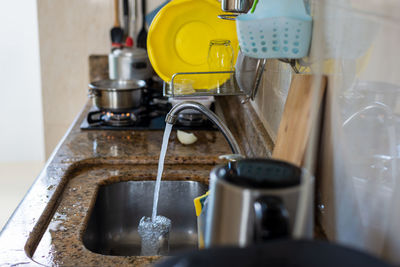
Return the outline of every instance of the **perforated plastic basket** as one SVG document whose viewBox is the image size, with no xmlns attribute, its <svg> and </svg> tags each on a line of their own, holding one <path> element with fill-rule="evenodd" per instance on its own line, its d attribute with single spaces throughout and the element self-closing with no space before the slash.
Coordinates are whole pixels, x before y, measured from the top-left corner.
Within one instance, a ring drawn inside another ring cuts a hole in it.
<svg viewBox="0 0 400 267">
<path fill-rule="evenodd" d="M 312 18 L 307 14 L 302 0 L 261 0 L 253 14 L 247 14 L 238 16 L 236 21 L 239 43 L 244 54 L 251 57 L 258 58 L 300 58 L 308 55 L 311 38 L 312 26 Z"/>
</svg>

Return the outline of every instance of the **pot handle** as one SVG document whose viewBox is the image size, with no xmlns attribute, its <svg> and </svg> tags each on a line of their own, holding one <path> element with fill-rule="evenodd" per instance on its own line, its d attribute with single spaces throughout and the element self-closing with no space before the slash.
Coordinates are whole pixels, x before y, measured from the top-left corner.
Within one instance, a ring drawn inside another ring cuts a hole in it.
<svg viewBox="0 0 400 267">
<path fill-rule="evenodd" d="M 89 98 L 93 98 L 97 96 L 99 96 L 99 92 L 96 90 L 90 88 L 88 91 L 88 96 Z"/>
<path fill-rule="evenodd" d="M 285 207 L 281 198 L 274 196 L 264 196 L 257 198 L 254 204 L 255 217 L 254 238 L 255 243 L 266 242 L 264 241 L 277 238 L 288 237 L 289 235 L 289 217 L 287 209 Z"/>
<path fill-rule="evenodd" d="M 99 111 L 93 111 L 88 113 L 87 120 L 89 124 L 93 124 L 102 122 L 101 117 L 101 112 Z M 97 115 L 98 115 L 96 119 L 95 116 Z"/>
</svg>

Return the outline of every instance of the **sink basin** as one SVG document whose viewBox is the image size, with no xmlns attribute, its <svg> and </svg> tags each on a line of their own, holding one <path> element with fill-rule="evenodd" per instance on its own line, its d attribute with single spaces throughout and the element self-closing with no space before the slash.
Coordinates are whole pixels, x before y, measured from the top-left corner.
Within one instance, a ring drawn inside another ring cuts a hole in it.
<svg viewBox="0 0 400 267">
<path fill-rule="evenodd" d="M 140 255 L 141 247 L 141 240 L 137 230 L 140 219 L 144 216 L 151 217 L 155 181 L 129 181 L 100 186 L 94 207 L 83 235 L 83 242 L 86 248 L 93 252 L 105 255 L 128 256 Z M 188 181 L 162 181 L 161 185 L 158 208 L 158 215 L 162 215 L 172 220 L 172 226 L 169 241 L 170 253 L 185 249 L 197 249 L 197 221 L 193 201 L 194 198 L 203 194 L 207 191 L 208 186 L 198 182 Z"/>
</svg>

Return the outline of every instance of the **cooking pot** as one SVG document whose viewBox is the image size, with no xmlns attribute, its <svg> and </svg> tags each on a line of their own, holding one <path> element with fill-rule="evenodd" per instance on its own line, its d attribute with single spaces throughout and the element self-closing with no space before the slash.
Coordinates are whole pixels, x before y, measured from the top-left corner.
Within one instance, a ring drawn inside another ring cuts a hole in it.
<svg viewBox="0 0 400 267">
<path fill-rule="evenodd" d="M 93 105 L 101 110 L 114 111 L 121 111 L 130 110 L 137 107 L 141 104 L 143 89 L 146 85 L 145 81 L 141 80 L 100 80 L 89 84 L 89 95 L 93 100 Z"/>
</svg>

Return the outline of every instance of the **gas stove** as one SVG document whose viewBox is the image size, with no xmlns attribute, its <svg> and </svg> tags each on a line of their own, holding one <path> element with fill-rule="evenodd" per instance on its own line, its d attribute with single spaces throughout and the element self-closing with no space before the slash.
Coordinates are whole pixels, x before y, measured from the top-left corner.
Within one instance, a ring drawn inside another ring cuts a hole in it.
<svg viewBox="0 0 400 267">
<path fill-rule="evenodd" d="M 172 107 L 167 98 L 163 97 L 161 94 L 161 90 L 147 89 L 144 94 L 145 95 L 143 103 L 140 107 L 130 110 L 118 111 L 104 110 L 100 110 L 94 107 L 88 112 L 80 127 L 83 130 L 163 130 L 165 127 L 165 119 L 166 115 Z M 180 114 L 178 121 L 174 126 L 175 129 L 188 130 L 216 130 L 215 126 L 201 114 Z"/>
</svg>

